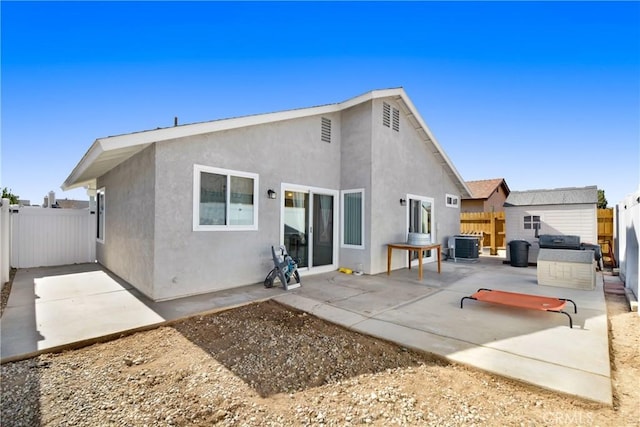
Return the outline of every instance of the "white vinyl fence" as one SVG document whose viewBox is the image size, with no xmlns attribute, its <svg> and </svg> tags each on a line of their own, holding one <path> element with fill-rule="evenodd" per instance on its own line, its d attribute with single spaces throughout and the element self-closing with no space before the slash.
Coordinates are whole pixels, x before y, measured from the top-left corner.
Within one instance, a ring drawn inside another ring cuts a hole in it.
<svg viewBox="0 0 640 427">
<path fill-rule="evenodd" d="M 11 208 L 11 239 L 10 262 L 12 267 L 23 268 L 94 262 L 95 258 L 96 223 L 95 216 L 87 209 L 83 210 L 69 209 L 51 209 L 31 207 Z"/>
<path fill-rule="evenodd" d="M 9 204 L 9 199 L 1 199 L 0 214 L 0 286 L 9 281 L 10 273 L 10 227 Z"/>
</svg>

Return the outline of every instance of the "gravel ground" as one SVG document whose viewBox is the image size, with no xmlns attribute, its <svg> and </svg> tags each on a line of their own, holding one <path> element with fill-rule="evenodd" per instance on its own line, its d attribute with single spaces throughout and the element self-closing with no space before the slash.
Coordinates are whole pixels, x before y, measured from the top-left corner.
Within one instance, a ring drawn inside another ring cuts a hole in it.
<svg viewBox="0 0 640 427">
<path fill-rule="evenodd" d="M 194 317 L 185 321 L 84 348 L 1 365 L 1 426 L 289 426 L 312 425 L 350 426 L 355 425 L 429 425 L 438 426 L 485 425 L 506 426 L 569 425 L 640 426 L 640 390 L 637 383 L 640 378 L 640 319 L 636 313 L 629 313 L 624 296 L 607 295 L 612 347 L 612 368 L 615 402 L 613 408 L 554 393 L 445 361 L 347 330 L 302 312 L 293 311 L 274 302 L 254 304 L 216 314 Z"/>
</svg>

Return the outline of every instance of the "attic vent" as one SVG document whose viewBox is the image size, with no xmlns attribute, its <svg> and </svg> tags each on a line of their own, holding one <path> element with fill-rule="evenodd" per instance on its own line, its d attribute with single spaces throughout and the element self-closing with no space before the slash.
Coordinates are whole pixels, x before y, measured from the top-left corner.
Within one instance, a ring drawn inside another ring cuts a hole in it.
<svg viewBox="0 0 640 427">
<path fill-rule="evenodd" d="M 399 109 L 393 108 L 385 102 L 383 102 L 383 113 L 382 122 L 385 127 L 390 127 L 395 131 L 399 132 L 400 122 L 400 118 Z"/>
<path fill-rule="evenodd" d="M 399 132 L 400 120 L 399 110 L 395 108 L 393 108 L 393 117 L 392 126 L 393 130 Z"/>
<path fill-rule="evenodd" d="M 390 127 L 390 122 L 391 108 L 389 104 L 383 102 L 383 125 L 387 127 Z"/>
<path fill-rule="evenodd" d="M 324 142 L 331 143 L 331 120 L 327 118 L 323 117 L 321 119 L 321 140 Z"/>
</svg>

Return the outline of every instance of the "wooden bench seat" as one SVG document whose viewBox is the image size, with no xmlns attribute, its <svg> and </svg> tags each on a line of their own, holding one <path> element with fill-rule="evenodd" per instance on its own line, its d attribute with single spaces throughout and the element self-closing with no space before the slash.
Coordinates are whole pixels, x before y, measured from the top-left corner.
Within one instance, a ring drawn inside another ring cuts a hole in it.
<svg viewBox="0 0 640 427">
<path fill-rule="evenodd" d="M 577 307 L 574 301 L 568 299 L 518 293 L 487 289 L 488 288 L 480 288 L 473 295 L 461 298 L 460 307 L 462 310 L 464 300 L 469 299 L 496 304 L 519 308 L 537 310 L 561 313 L 565 314 L 569 319 L 569 324 L 572 329 L 573 322 L 571 316 L 564 309 L 568 301 L 574 305 L 574 313 L 577 313 Z"/>
</svg>

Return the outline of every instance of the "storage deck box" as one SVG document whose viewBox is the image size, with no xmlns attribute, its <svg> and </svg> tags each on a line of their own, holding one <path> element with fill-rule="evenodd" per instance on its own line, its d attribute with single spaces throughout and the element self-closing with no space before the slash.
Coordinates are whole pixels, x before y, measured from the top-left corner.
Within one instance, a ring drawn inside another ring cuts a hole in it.
<svg viewBox="0 0 640 427">
<path fill-rule="evenodd" d="M 550 249 L 541 248 L 538 255 L 537 262 L 537 279 L 539 285 L 543 285 L 587 290 L 591 290 L 595 289 L 595 276 L 596 266 L 593 251 L 588 250 Z"/>
</svg>

